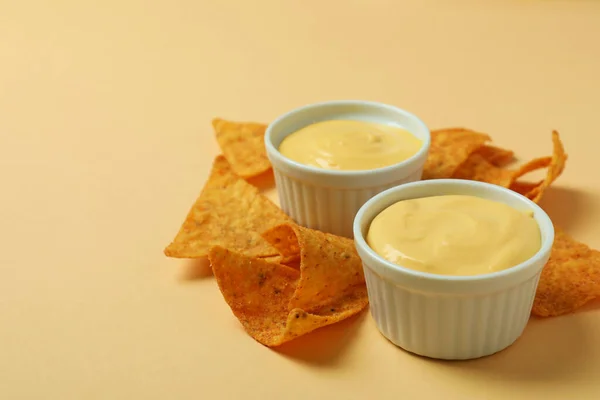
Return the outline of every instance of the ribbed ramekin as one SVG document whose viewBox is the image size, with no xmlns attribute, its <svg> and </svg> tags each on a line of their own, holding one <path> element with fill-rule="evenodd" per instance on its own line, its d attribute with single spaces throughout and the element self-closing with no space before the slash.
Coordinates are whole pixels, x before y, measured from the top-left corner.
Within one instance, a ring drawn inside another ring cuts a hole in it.
<svg viewBox="0 0 600 400">
<path fill-rule="evenodd" d="M 553 224 L 547 214 L 538 206 L 524 196 L 499 186 L 473 181 L 445 179 L 409 183 L 382 192 L 365 203 L 357 213 L 354 223 L 354 237 L 357 250 L 363 262 L 371 313 L 380 332 L 393 343 L 407 351 L 432 358 L 445 359 L 471 359 L 493 354 L 506 348 L 518 339 L 528 322 L 540 274 L 549 257 L 554 238 Z M 373 251 L 366 242 L 365 238 L 372 220 L 387 207 L 401 200 L 434 196 L 439 195 L 470 195 L 505 203 L 519 210 L 532 211 L 541 233 L 541 248 L 532 258 L 514 267 L 494 273 L 470 276 L 449 276 L 420 272 L 391 263 Z"/>
<path fill-rule="evenodd" d="M 430 144 L 430 132 L 424 123 L 411 113 L 389 105 L 367 101 L 347 100 L 311 104 L 291 111 L 274 120 L 268 127 L 265 134 L 265 144 L 268 157 L 273 167 L 276 185 L 282 209 L 300 225 L 346 237 L 353 237 L 352 225 L 354 217 L 361 206 L 373 196 L 389 188 L 405 183 L 420 180 Z M 422 147 L 415 155 L 404 161 L 387 167 L 369 170 L 353 171 L 328 170 L 305 165 L 289 159 L 281 154 L 278 149 L 284 138 L 290 134 L 308 125 L 318 122 L 333 119 L 357 119 L 397 125 L 409 131 L 422 141 Z"/>
</svg>

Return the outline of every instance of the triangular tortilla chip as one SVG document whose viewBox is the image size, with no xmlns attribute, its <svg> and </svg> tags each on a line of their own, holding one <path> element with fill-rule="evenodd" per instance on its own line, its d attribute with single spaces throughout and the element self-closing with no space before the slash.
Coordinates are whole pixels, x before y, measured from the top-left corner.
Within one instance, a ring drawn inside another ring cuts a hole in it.
<svg viewBox="0 0 600 400">
<path fill-rule="evenodd" d="M 164 251 L 167 256 L 179 258 L 194 258 L 206 256 L 212 246 L 220 245 L 252 256 L 263 257 L 276 256 L 280 253 L 261 237 L 260 233 L 279 224 L 292 221 L 287 215 L 267 198 L 259 193 L 259 190 L 234 174 L 224 156 L 219 156 L 215 159 L 210 176 L 204 188 L 192 208 L 174 240 Z"/>
<path fill-rule="evenodd" d="M 356 251 L 353 240 L 291 224 L 284 224 L 263 233 L 263 237 L 284 254 L 291 256 L 296 249 L 300 249 L 300 267 L 301 275 L 296 292 L 290 301 L 290 308 L 301 308 L 309 311 L 335 301 L 340 296 L 350 290 L 365 283 L 361 260 Z M 289 249 L 283 250 L 284 246 Z"/>
<path fill-rule="evenodd" d="M 559 228 L 555 228 L 555 238 L 550 258 L 548 262 L 542 271 L 533 306 L 532 314 L 544 317 L 561 315 L 572 312 L 594 299 L 600 297 L 600 252 L 592 249 L 586 245 L 578 242 Z"/>
<path fill-rule="evenodd" d="M 431 131 L 431 142 L 428 157 L 424 166 L 422 177 L 424 179 L 437 179 L 450 178 L 461 164 L 463 164 L 471 154 L 477 150 L 487 142 L 491 140 L 489 136 L 485 134 L 462 128 L 449 128 Z"/>
<path fill-rule="evenodd" d="M 552 135 L 553 143 L 553 156 L 534 159 L 515 170 L 496 167 L 477 152 L 470 155 L 468 159 L 455 171 L 453 178 L 480 181 L 491 183 L 505 187 L 521 192 L 526 187 L 517 183 L 519 178 L 532 171 L 549 167 L 546 179 L 540 182 L 538 186 L 533 187 L 529 187 L 529 191 L 521 193 L 537 202 L 540 200 L 545 189 L 563 172 L 567 157 L 558 134 L 555 130 Z"/>
<path fill-rule="evenodd" d="M 310 312 L 293 306 L 292 300 L 302 273 L 293 268 L 256 258 L 252 258 L 220 247 L 215 247 L 210 250 L 209 258 L 220 289 L 227 303 L 248 334 L 264 345 L 274 347 L 319 328 L 342 320 L 360 312 L 368 303 L 365 284 L 338 294 L 333 301 L 325 305 L 313 305 Z"/>
<path fill-rule="evenodd" d="M 251 122 L 237 122 L 227 121 L 216 117 L 212 122 L 217 141 L 224 155 L 237 175 L 244 178 L 250 178 L 261 174 L 272 168 L 267 156 L 264 141 L 264 136 L 267 125 L 263 124 Z"/>
</svg>

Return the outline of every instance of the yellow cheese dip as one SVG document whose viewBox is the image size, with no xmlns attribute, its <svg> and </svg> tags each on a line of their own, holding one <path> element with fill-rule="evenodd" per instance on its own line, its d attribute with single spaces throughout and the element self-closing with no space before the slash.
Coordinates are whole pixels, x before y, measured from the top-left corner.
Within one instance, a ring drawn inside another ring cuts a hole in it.
<svg viewBox="0 0 600 400">
<path fill-rule="evenodd" d="M 396 126 L 357 120 L 329 120 L 309 125 L 287 136 L 279 146 L 279 151 L 286 157 L 303 164 L 326 169 L 341 170 L 363 170 L 380 168 L 401 162 L 416 154 L 422 145 L 421 140 L 402 128 Z"/>
<path fill-rule="evenodd" d="M 400 201 L 390 206 L 375 217 L 370 226 L 367 236 L 367 242 L 374 251 L 386 259 L 404 267 L 423 272 L 446 275 L 474 275 L 490 273 L 512 267 L 532 257 L 541 248 L 541 236 L 539 228 L 531 213 L 521 212 L 505 204 L 472 196 L 454 195 L 446 195 Z"/>
</svg>

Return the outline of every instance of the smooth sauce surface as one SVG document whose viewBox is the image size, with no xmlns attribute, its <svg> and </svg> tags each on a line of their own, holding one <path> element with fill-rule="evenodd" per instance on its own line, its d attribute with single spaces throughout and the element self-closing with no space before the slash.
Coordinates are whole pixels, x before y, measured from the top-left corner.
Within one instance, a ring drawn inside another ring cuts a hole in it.
<svg viewBox="0 0 600 400">
<path fill-rule="evenodd" d="M 279 151 L 286 157 L 303 164 L 320 168 L 338 170 L 363 170 L 380 168 L 401 162 L 416 154 L 422 145 L 422 141 L 409 132 L 397 126 L 358 120 L 328 120 L 309 125 L 287 136 L 279 146 Z"/>
<path fill-rule="evenodd" d="M 538 226 L 531 213 L 521 212 L 505 204 L 472 196 L 446 195 L 400 201 L 388 207 L 373 219 L 367 235 L 367 242 L 372 249 L 386 259 L 401 266 L 419 271 L 445 275 L 476 275 L 500 271 L 517 265 L 532 257 L 541 248 L 541 235 Z"/>
</svg>

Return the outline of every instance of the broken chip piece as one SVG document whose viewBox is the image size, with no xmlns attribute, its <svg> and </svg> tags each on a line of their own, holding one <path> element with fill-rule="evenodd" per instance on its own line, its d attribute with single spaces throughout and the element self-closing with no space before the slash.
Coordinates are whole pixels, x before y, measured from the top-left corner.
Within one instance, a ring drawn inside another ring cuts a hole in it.
<svg viewBox="0 0 600 400">
<path fill-rule="evenodd" d="M 594 299 L 600 297 L 600 251 L 595 250 L 582 243 L 578 242 L 560 229 L 555 227 L 555 238 L 550 258 L 542 271 L 534 301 L 532 314 L 543 317 L 556 316 L 572 312 Z"/>
<path fill-rule="evenodd" d="M 278 251 L 259 235 L 265 230 L 291 220 L 287 215 L 267 198 L 259 193 L 258 189 L 234 174 L 227 160 L 222 156 L 218 156 L 215 160 L 208 180 L 200 195 L 189 212 L 186 219 L 172 243 L 164 251 L 167 256 L 179 258 L 194 258 L 206 256 L 211 247 L 218 245 L 256 257 L 264 257 L 279 256 Z"/>
<path fill-rule="evenodd" d="M 251 122 L 237 122 L 227 121 L 216 117 L 212 122 L 217 141 L 225 157 L 230 164 L 233 171 L 239 176 L 243 178 L 248 178 L 257 176 L 269 170 L 271 166 L 266 153 L 264 142 L 264 134 L 267 126 L 263 124 Z"/>
</svg>

